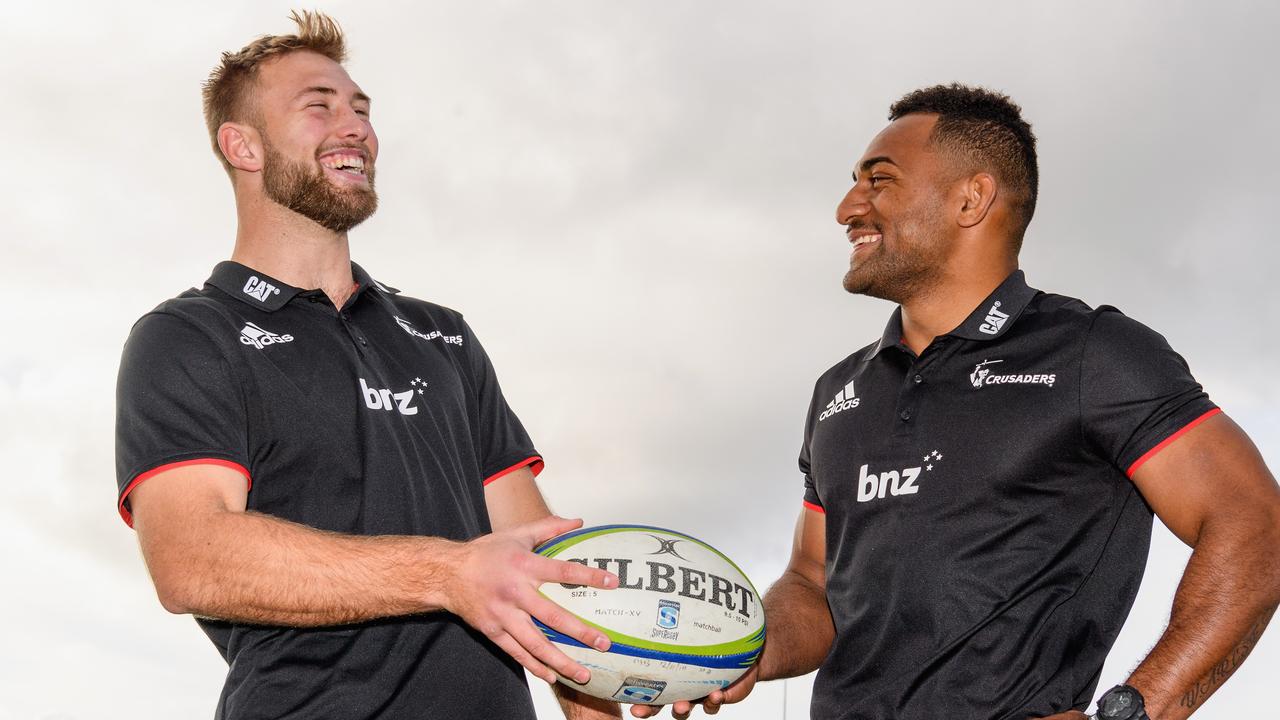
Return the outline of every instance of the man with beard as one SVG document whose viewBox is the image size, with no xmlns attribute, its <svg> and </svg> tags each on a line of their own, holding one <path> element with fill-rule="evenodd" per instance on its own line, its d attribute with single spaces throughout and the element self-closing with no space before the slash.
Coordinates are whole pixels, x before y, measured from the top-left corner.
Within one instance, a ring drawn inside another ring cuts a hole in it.
<svg viewBox="0 0 1280 720">
<path fill-rule="evenodd" d="M 489 360 L 459 312 L 410 298 L 375 280 L 349 259 L 348 231 L 374 213 L 378 141 L 370 122 L 370 99 L 343 70 L 344 39 L 335 22 L 320 14 L 294 14 L 299 34 L 263 37 L 224 58 L 205 86 L 205 113 L 214 148 L 233 184 L 239 221 L 234 251 L 203 286 L 162 304 L 135 324 L 125 349 L 118 384 L 117 464 L 120 514 L 134 527 L 162 605 L 171 612 L 193 614 L 230 666 L 215 717 L 238 720 L 257 718 L 534 718 L 522 667 L 551 683 L 558 674 L 585 681 L 588 671 L 554 648 L 531 622 L 531 615 L 588 645 L 607 649 L 608 639 L 537 594 L 544 580 L 616 588 L 615 575 L 531 554 L 534 544 L 582 524 L 551 516 L 533 479 L 544 463 L 505 400 Z M 621 717 L 618 707 L 563 690 L 561 700 L 570 718 Z"/>
<path fill-rule="evenodd" d="M 764 597 L 768 637 L 761 660 L 738 683 L 705 699 L 708 713 L 745 697 L 758 680 L 792 677 L 818 669 L 811 702 L 814 720 L 1084 719 L 1106 657 L 1136 596 L 1147 555 L 1153 512 L 1194 551 L 1181 580 L 1166 633 L 1125 682 L 1101 695 L 1096 718 L 1181 720 L 1198 708 L 1246 658 L 1280 602 L 1280 489 L 1247 436 L 1213 405 L 1163 337 L 1114 309 L 1031 289 L 1018 268 L 1018 251 L 1035 206 L 1038 175 L 1034 135 L 1015 104 L 1001 94 L 953 84 L 913 91 L 891 107 L 890 121 L 855 167 L 855 183 L 836 211 L 852 248 L 845 289 L 899 304 L 881 338 L 824 372 L 815 388 L 800 456 L 806 491 L 788 569 Z M 691 706 L 674 706 L 675 717 L 688 717 Z M 657 709 L 636 707 L 636 717 L 651 717 Z"/>
</svg>

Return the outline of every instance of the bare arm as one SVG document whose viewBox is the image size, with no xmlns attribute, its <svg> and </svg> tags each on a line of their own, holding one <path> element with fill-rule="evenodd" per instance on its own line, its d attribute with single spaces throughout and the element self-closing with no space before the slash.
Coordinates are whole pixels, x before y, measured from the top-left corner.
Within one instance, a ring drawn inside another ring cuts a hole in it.
<svg viewBox="0 0 1280 720">
<path fill-rule="evenodd" d="M 759 666 L 759 680 L 768 680 L 794 677 L 815 671 L 826 658 L 834 641 L 835 631 L 825 590 L 825 514 L 805 508 L 797 523 L 790 562 L 780 579 L 767 592 L 764 599 L 767 628 L 767 641 Z"/>
<path fill-rule="evenodd" d="M 797 522 L 790 561 L 783 574 L 766 593 L 763 600 L 766 622 L 766 642 L 760 660 L 737 681 L 724 690 L 713 691 L 702 703 L 708 715 L 718 712 L 721 705 L 740 702 L 748 696 L 758 681 L 796 677 L 816 670 L 826 658 L 834 641 L 835 630 L 825 592 L 825 514 L 805 508 Z M 633 716 L 643 718 L 656 716 L 661 707 L 636 705 L 631 708 Z M 679 702 L 672 706 L 673 718 L 688 718 L 693 703 Z"/>
<path fill-rule="evenodd" d="M 312 626 L 348 623 L 383 617 L 444 610 L 458 614 L 536 674 L 549 675 L 548 665 L 572 677 L 587 672 L 553 647 L 527 648 L 530 613 L 589 645 L 608 641 L 602 634 L 569 617 L 543 617 L 549 603 L 535 591 L 544 580 L 565 581 L 603 587 L 617 586 L 615 576 L 536 556 L 528 551 L 535 543 L 578 526 L 581 522 L 549 517 L 462 543 L 422 536 L 353 536 L 326 532 L 246 510 L 247 493 L 243 476 L 212 464 L 169 469 L 135 488 L 130 497 L 139 543 L 163 606 L 172 612 L 271 625 Z"/>
<path fill-rule="evenodd" d="M 1126 681 L 1144 695 L 1148 715 L 1157 720 L 1182 720 L 1192 714 L 1242 663 L 1260 637 L 1280 601 L 1280 489 L 1250 439 L 1226 416 L 1216 416 L 1197 427 L 1150 459 L 1132 478 L 1163 523 L 1194 550 L 1175 594 L 1169 626 L 1151 652 Z M 1055 717 L 1079 717 L 1075 713 Z"/>
<path fill-rule="evenodd" d="M 484 490 L 491 524 L 495 532 L 517 527 L 548 518 L 551 514 L 535 482 L 533 473 L 525 467 L 489 484 Z M 619 703 L 599 699 L 579 692 L 563 683 L 553 682 L 552 687 L 567 720 L 614 720 L 622 717 Z M 557 606 L 551 613 L 564 613 Z M 549 641 L 542 637 L 540 642 L 550 646 Z M 546 616 L 538 615 L 545 623 Z M 530 627 L 541 636 L 540 632 Z"/>
<path fill-rule="evenodd" d="M 1149 715 L 1160 720 L 1183 720 L 1202 704 L 1237 669 L 1255 645 L 1280 602 L 1280 489 L 1251 441 L 1233 421 L 1222 415 L 1209 419 L 1160 452 L 1136 472 L 1133 479 L 1166 526 L 1194 550 L 1175 595 L 1169 626 L 1156 646 L 1127 681 L 1144 694 Z"/>
</svg>

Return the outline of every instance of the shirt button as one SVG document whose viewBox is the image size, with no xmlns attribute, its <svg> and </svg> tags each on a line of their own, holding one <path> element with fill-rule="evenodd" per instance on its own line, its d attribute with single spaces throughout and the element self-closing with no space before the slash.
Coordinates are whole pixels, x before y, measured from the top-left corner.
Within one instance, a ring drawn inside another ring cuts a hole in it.
<svg viewBox="0 0 1280 720">
<path fill-rule="evenodd" d="M 347 312 L 343 312 L 341 313 L 340 314 L 341 318 L 345 320 L 350 320 L 350 314 Z"/>
<path fill-rule="evenodd" d="M 910 410 L 904 410 L 900 412 L 900 418 L 904 421 L 909 421 L 911 416 Z"/>
<path fill-rule="evenodd" d="M 367 342 L 365 338 L 361 337 L 360 339 L 359 337 L 359 343 L 363 346 L 367 346 Z"/>
<path fill-rule="evenodd" d="M 919 374 L 916 374 L 913 379 L 916 384 L 921 384 L 924 380 L 923 376 Z"/>
</svg>

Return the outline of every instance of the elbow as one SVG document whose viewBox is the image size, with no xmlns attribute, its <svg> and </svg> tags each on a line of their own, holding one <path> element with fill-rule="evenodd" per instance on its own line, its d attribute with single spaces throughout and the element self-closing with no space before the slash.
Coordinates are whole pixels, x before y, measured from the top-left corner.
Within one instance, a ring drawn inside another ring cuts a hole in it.
<svg viewBox="0 0 1280 720">
<path fill-rule="evenodd" d="M 162 607 L 168 612 L 176 615 L 193 614 L 196 610 L 190 598 L 190 593 L 178 583 L 170 581 L 163 581 L 159 578 L 153 578 L 157 597 Z"/>
<path fill-rule="evenodd" d="M 147 564 L 159 604 L 168 612 L 177 615 L 198 613 L 200 609 L 196 591 L 196 579 L 189 570 L 180 564 L 176 566 L 170 563 L 152 561 Z"/>
</svg>

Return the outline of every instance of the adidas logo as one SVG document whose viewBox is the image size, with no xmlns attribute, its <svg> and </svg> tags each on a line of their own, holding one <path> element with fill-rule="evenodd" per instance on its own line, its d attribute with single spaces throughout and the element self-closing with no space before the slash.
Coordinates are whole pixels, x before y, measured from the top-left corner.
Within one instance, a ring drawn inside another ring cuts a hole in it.
<svg viewBox="0 0 1280 720">
<path fill-rule="evenodd" d="M 280 335 L 267 330 L 251 322 L 246 322 L 240 333 L 240 342 L 245 345 L 250 345 L 260 350 L 264 349 L 268 345 L 288 343 L 293 341 L 294 337 L 288 334 Z"/>
<path fill-rule="evenodd" d="M 826 409 L 819 415 L 819 422 L 835 414 L 849 409 L 856 408 L 860 403 L 860 399 L 855 396 L 854 384 L 851 379 L 841 391 L 836 394 L 835 398 L 826 405 Z"/>
</svg>

